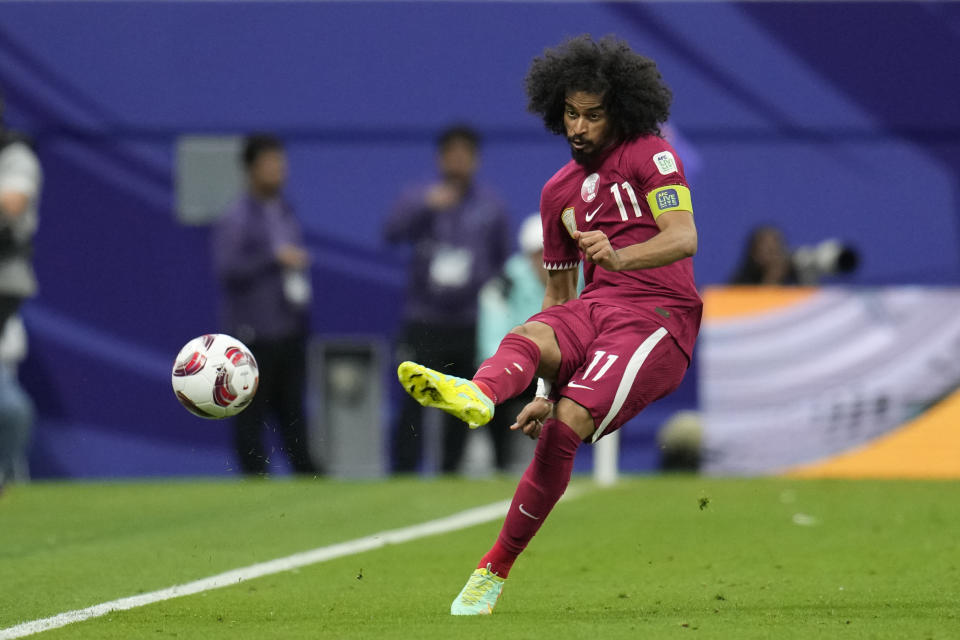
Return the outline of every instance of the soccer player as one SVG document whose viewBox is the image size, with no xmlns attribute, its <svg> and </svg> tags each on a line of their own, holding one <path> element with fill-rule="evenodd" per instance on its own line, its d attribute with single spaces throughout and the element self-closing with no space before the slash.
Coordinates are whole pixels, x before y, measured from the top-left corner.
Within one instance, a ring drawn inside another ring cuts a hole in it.
<svg viewBox="0 0 960 640">
<path fill-rule="evenodd" d="M 445 375 L 409 361 L 400 365 L 398 375 L 405 389 L 422 404 L 453 413 L 474 428 L 491 420 L 494 406 L 523 391 L 536 374 L 542 378 L 537 397 L 523 408 L 512 428 L 538 439 L 534 457 L 521 479 L 500 534 L 451 606 L 452 615 L 491 614 L 512 566 L 566 489 L 578 447 L 613 432 L 649 404 L 677 388 L 687 368 L 700 323 L 702 303 L 694 286 L 692 260 L 698 246 L 690 195 L 681 163 L 672 147 L 659 134 L 659 124 L 667 120 L 672 95 L 652 60 L 634 53 L 625 42 L 609 37 L 596 41 L 583 35 L 567 41 L 534 60 L 526 79 L 529 110 L 540 115 L 549 131 L 566 136 L 573 158 L 544 185 L 540 207 L 544 241 L 544 265 L 550 271 L 542 311 L 511 331 L 470 380 Z M 578 299 L 576 295 L 578 266 L 582 259 L 586 284 Z"/>
</svg>

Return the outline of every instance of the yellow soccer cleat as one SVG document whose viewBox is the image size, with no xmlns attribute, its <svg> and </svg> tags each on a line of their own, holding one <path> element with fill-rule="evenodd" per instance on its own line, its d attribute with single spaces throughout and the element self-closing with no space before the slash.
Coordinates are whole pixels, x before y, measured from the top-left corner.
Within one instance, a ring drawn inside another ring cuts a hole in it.
<svg viewBox="0 0 960 640">
<path fill-rule="evenodd" d="M 466 422 L 471 429 L 487 424 L 494 416 L 494 403 L 472 381 L 462 378 L 443 374 L 414 362 L 407 361 L 400 364 L 398 368 L 398 377 L 405 390 L 422 405 L 440 409 Z"/>
<path fill-rule="evenodd" d="M 486 568 L 476 569 L 470 577 L 464 587 L 451 606 L 451 615 L 490 615 L 501 595 L 505 580 L 489 570 L 490 564 Z"/>
</svg>

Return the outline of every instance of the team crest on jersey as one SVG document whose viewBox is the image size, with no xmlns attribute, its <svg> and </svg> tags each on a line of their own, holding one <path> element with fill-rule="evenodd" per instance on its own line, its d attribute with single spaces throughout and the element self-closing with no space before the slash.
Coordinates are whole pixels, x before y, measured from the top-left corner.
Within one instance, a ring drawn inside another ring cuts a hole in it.
<svg viewBox="0 0 960 640">
<path fill-rule="evenodd" d="M 653 160 L 661 174 L 666 175 L 677 172 L 677 168 L 676 161 L 673 155 L 670 151 L 663 151 L 653 156 Z"/>
<path fill-rule="evenodd" d="M 581 188 L 581 196 L 584 202 L 589 203 L 595 199 L 597 195 L 597 185 L 599 178 L 598 173 L 594 173 L 586 177 Z"/>
</svg>

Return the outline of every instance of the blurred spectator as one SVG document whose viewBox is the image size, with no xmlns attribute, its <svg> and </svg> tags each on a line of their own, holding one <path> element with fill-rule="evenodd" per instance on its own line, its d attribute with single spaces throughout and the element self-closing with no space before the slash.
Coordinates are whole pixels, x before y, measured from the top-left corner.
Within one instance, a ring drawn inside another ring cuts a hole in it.
<svg viewBox="0 0 960 640">
<path fill-rule="evenodd" d="M 798 283 L 797 275 L 792 261 L 791 254 L 784 240 L 782 232 L 776 227 L 765 225 L 754 229 L 749 236 L 740 265 L 731 279 L 731 284 L 754 285 L 794 285 Z"/>
<path fill-rule="evenodd" d="M 33 405 L 17 381 L 16 366 L 24 358 L 26 347 L 26 335 L 22 323 L 16 313 L 24 299 L 35 295 L 38 290 L 31 259 L 33 238 L 38 225 L 39 198 L 42 182 L 42 170 L 35 154 L 26 139 L 7 129 L 3 121 L 4 101 L 0 93 L 0 335 L 0 458 L 0 488 L 14 478 L 19 464 L 23 461 L 33 417 Z"/>
<path fill-rule="evenodd" d="M 12 315 L 6 322 L 0 338 L 0 492 L 7 483 L 26 477 L 26 455 L 29 438 L 34 416 L 34 407 L 30 398 L 20 386 L 17 376 L 17 367 L 26 355 L 27 342 L 25 329 L 19 315 Z"/>
<path fill-rule="evenodd" d="M 404 325 L 397 347 L 399 360 L 416 360 L 442 371 L 468 369 L 474 366 L 478 293 L 483 284 L 499 272 L 509 252 L 508 220 L 505 208 L 493 192 L 474 181 L 479 162 L 479 137 L 475 131 L 463 125 L 442 131 L 437 144 L 438 179 L 429 184 L 406 189 L 385 225 L 385 237 L 389 243 L 409 245 L 413 248 L 404 308 Z M 393 469 L 397 472 L 412 472 L 418 469 L 422 453 L 422 409 L 411 397 L 405 397 L 393 437 Z M 457 472 L 463 454 L 466 432 L 458 420 L 444 414 L 441 471 L 447 473 Z"/>
<path fill-rule="evenodd" d="M 3 98 L 0 94 L 0 332 L 7 319 L 17 311 L 23 299 L 34 296 L 38 289 L 31 261 L 33 237 L 38 225 L 38 209 L 42 178 L 42 171 L 38 160 L 27 141 L 5 127 L 3 119 Z"/>
<path fill-rule="evenodd" d="M 478 362 L 484 361 L 496 352 L 502 337 L 540 311 L 544 297 L 547 273 L 543 265 L 543 238 L 540 213 L 536 212 L 525 219 L 520 228 L 518 236 L 520 251 L 509 258 L 500 274 L 485 285 L 480 291 L 477 333 Z M 508 401 L 496 411 L 493 418 L 485 430 L 489 432 L 493 442 L 494 460 L 498 471 L 508 471 L 514 447 L 530 445 L 527 452 L 532 456 L 534 441 L 524 438 L 510 440 L 511 432 L 509 428 L 525 405 L 534 394 L 536 382 L 527 391 Z M 524 467 L 529 460 L 523 460 Z"/>
<path fill-rule="evenodd" d="M 253 402 L 235 418 L 235 445 L 241 471 L 246 474 L 263 474 L 268 471 L 269 455 L 264 446 L 263 433 L 271 414 L 276 418 L 284 451 L 295 473 L 310 474 L 318 472 L 309 455 L 304 399 L 306 372 L 306 343 L 309 326 L 308 311 L 312 296 L 309 268 L 310 258 L 303 242 L 301 227 L 283 193 L 288 171 L 287 158 L 282 143 L 274 136 L 259 134 L 246 138 L 242 154 L 248 190 L 219 220 L 214 231 L 214 252 L 216 271 L 222 286 L 225 330 L 248 345 L 257 360 L 260 372 L 259 388 Z"/>
</svg>

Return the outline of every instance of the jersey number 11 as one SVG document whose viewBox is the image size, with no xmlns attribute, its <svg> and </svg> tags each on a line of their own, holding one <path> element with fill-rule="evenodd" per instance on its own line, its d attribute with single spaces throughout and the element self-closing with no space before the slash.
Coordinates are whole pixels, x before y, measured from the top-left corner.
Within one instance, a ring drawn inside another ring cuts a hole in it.
<svg viewBox="0 0 960 640">
<path fill-rule="evenodd" d="M 642 213 L 632 186 L 626 180 L 619 185 L 614 183 L 610 188 L 618 206 L 621 218 L 624 222 L 628 220 L 628 215 L 620 191 L 621 185 L 628 196 L 636 217 L 641 217 Z"/>
</svg>

